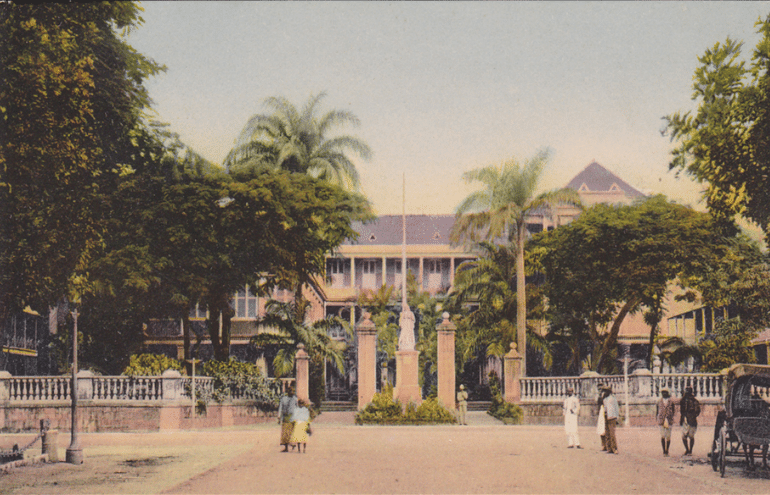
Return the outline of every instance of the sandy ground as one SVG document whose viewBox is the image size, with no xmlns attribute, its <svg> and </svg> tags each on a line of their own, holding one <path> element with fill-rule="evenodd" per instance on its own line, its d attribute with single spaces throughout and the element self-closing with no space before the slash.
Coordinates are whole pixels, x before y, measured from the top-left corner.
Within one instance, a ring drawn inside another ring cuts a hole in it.
<svg viewBox="0 0 770 495">
<path fill-rule="evenodd" d="M 761 470 L 749 474 L 740 458 L 729 458 L 725 479 L 713 471 L 705 456 L 710 448 L 710 431 L 698 432 L 694 457 L 682 458 L 683 446 L 675 436 L 670 457 L 662 457 L 656 428 L 618 429 L 620 455 L 601 453 L 598 438 L 591 428 L 580 429 L 584 450 L 567 449 L 563 428 L 550 426 L 503 426 L 481 412 L 469 414 L 469 426 L 377 427 L 352 425 L 351 413 L 325 413 L 319 417 L 305 453 L 280 453 L 278 425 L 257 425 L 247 428 L 161 433 L 107 433 L 79 435 L 86 461 L 78 467 L 61 462 L 17 468 L 0 477 L 0 494 L 146 493 L 556 493 L 770 493 L 770 473 Z M 29 439 L 29 435 L 0 435 L 0 448 Z M 69 433 L 59 437 L 61 458 L 69 442 Z"/>
</svg>

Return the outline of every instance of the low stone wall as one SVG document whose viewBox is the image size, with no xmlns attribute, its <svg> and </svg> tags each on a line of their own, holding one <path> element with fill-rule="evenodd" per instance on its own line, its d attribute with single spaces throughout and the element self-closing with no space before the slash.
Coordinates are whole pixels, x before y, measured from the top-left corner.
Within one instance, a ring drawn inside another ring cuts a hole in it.
<svg viewBox="0 0 770 495">
<path fill-rule="evenodd" d="M 564 420 L 561 402 L 527 402 L 520 404 L 524 412 L 524 424 L 539 425 L 561 425 Z M 658 426 L 655 418 L 657 400 L 651 401 L 629 400 L 629 426 Z M 717 413 L 724 408 L 723 401 L 714 399 L 701 400 L 701 413 L 698 419 L 698 426 L 713 427 L 716 421 Z M 595 426 L 597 421 L 598 407 L 595 401 L 581 400 L 579 422 L 580 426 Z M 623 425 L 625 417 L 625 402 L 618 396 L 619 407 L 621 416 L 618 424 Z M 679 408 L 677 407 L 675 419 L 675 425 L 679 420 Z"/>
<path fill-rule="evenodd" d="M 210 404 L 193 418 L 191 414 L 191 405 L 182 403 L 135 402 L 131 403 L 89 402 L 83 401 L 78 403 L 79 432 L 141 431 L 153 431 L 234 426 L 240 426 L 271 421 L 276 421 L 276 412 L 264 412 L 248 401 L 241 401 L 225 404 Z M 21 403 L 3 404 L 0 408 L 0 432 L 7 433 L 38 431 L 41 419 L 49 419 L 51 429 L 62 431 L 71 431 L 71 405 L 68 400 L 42 403 Z"/>
</svg>

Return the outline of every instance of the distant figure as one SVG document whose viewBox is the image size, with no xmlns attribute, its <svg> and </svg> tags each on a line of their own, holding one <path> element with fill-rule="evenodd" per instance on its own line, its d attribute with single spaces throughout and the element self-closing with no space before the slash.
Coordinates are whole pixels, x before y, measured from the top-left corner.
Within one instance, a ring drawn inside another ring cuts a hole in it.
<svg viewBox="0 0 770 495">
<path fill-rule="evenodd" d="M 579 438 L 578 431 L 578 420 L 580 408 L 580 402 L 578 398 L 575 394 L 574 389 L 570 387 L 567 391 L 569 396 L 564 402 L 563 407 L 563 412 L 565 419 L 565 430 L 568 440 L 568 448 L 573 448 L 582 449 Z"/>
<path fill-rule="evenodd" d="M 284 446 L 283 452 L 288 452 L 288 447 L 290 443 L 291 436 L 293 429 L 292 417 L 297 406 L 297 398 L 295 394 L 294 387 L 289 387 L 287 394 L 283 395 L 279 401 L 278 418 L 278 423 L 282 426 L 281 430 L 280 445 Z"/>
<path fill-rule="evenodd" d="M 603 401 L 603 405 L 605 409 L 606 437 L 607 437 L 607 452 L 613 454 L 618 454 L 618 449 L 615 431 L 619 415 L 619 406 L 617 400 L 613 394 L 611 387 L 607 386 L 605 389 L 606 393 Z"/>
<path fill-rule="evenodd" d="M 599 408 L 597 422 L 597 434 L 600 435 L 602 447 L 602 451 L 607 451 L 606 431 L 605 416 L 605 412 L 603 404 L 603 400 L 606 393 L 604 389 L 604 385 L 600 383 L 598 384 L 599 394 L 597 401 Z"/>
<path fill-rule="evenodd" d="M 682 428 L 682 440 L 686 450 L 684 455 L 692 455 L 694 444 L 694 439 L 697 429 L 697 418 L 701 411 L 699 402 L 694 396 L 692 387 L 686 387 L 685 393 L 680 402 L 680 425 Z"/>
<path fill-rule="evenodd" d="M 459 387 L 459 391 L 457 394 L 457 398 L 458 420 L 459 424 L 463 425 L 467 425 L 466 419 L 467 409 L 467 404 L 468 394 L 465 390 L 465 386 L 461 384 Z"/>
<path fill-rule="evenodd" d="M 300 400 L 297 407 L 295 409 L 292 417 L 294 426 L 291 434 L 290 443 L 297 445 L 298 452 L 305 452 L 308 439 L 308 433 L 310 426 L 310 412 L 307 406 L 307 402 Z"/>
<path fill-rule="evenodd" d="M 671 435 L 671 428 L 673 423 L 676 407 L 674 401 L 670 397 L 669 389 L 665 388 L 661 390 L 662 398 L 658 401 L 656 418 L 660 429 L 661 441 L 664 456 L 669 456 L 669 451 Z"/>
</svg>

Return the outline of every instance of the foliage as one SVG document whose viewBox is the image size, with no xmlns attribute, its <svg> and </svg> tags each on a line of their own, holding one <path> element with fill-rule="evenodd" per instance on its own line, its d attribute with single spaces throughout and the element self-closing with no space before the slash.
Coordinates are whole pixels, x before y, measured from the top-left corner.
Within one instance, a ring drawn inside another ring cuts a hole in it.
<svg viewBox="0 0 770 495">
<path fill-rule="evenodd" d="M 363 409 L 356 414 L 355 420 L 356 424 L 409 425 L 455 423 L 456 419 L 453 413 L 445 408 L 434 398 L 425 399 L 418 407 L 413 403 L 408 403 L 405 408 L 399 400 L 394 400 L 392 387 L 387 387 L 380 393 L 376 393 L 370 403 Z"/>
<path fill-rule="evenodd" d="M 359 120 L 350 112 L 335 110 L 319 115 L 319 105 L 326 93 L 311 96 L 301 111 L 283 97 L 273 97 L 266 99 L 264 104 L 274 112 L 267 114 L 259 114 L 251 117 L 238 138 L 235 148 L 226 157 L 224 165 L 232 174 L 250 173 L 256 170 L 281 170 L 309 175 L 354 190 L 358 190 L 359 180 L 355 166 L 346 153 L 351 151 L 366 159 L 370 158 L 371 150 L 364 142 L 354 137 L 345 135 L 332 137 L 327 136 L 335 127 L 346 124 L 359 125 Z"/>
<path fill-rule="evenodd" d="M 130 358 L 129 364 L 124 370 L 122 374 L 129 376 L 159 376 L 165 371 L 170 369 L 179 371 L 184 374 L 184 365 L 179 361 L 161 354 L 155 354 L 143 353 L 145 354 L 133 355 Z"/>
<path fill-rule="evenodd" d="M 277 377 L 292 373 L 295 368 L 295 359 L 298 344 L 303 344 L 309 358 L 310 386 L 311 401 L 319 406 L 325 395 L 324 371 L 327 363 L 333 364 L 340 373 L 344 373 L 344 354 L 347 346 L 346 342 L 332 339 L 329 335 L 329 330 L 333 327 L 342 327 L 350 333 L 348 322 L 336 317 L 331 317 L 308 324 L 304 322 L 304 317 L 299 324 L 294 316 L 300 312 L 304 315 L 309 305 L 303 301 L 305 308 L 298 311 L 296 302 L 282 302 L 270 300 L 266 303 L 265 316 L 258 322 L 262 330 L 250 340 L 257 349 L 264 349 L 270 346 L 277 347 L 277 352 L 273 361 L 274 369 Z"/>
<path fill-rule="evenodd" d="M 703 357 L 703 366 L 707 372 L 718 372 L 737 363 L 755 363 L 756 359 L 751 342 L 757 335 L 756 329 L 749 325 L 744 324 L 739 318 L 730 318 L 732 319 L 721 320 L 716 323 L 711 334 L 698 345 Z"/>
<path fill-rule="evenodd" d="M 770 20 L 770 14 L 765 20 L 759 19 L 755 25 L 761 38 L 754 50 L 749 66 L 741 57 L 742 44 L 728 37 L 724 43 L 717 43 L 698 59 L 701 65 L 697 68 L 693 77 L 693 100 L 697 102 L 697 112 L 674 113 L 666 117 L 668 133 L 678 146 L 672 153 L 670 168 L 685 172 L 699 181 L 707 184 L 705 194 L 709 209 L 718 217 L 727 219 L 739 214 L 754 221 L 763 229 L 766 236 L 770 234 L 770 133 Z"/>
<path fill-rule="evenodd" d="M 49 305 L 63 297 L 77 295 L 88 286 L 87 264 L 101 244 L 104 231 L 102 201 L 113 192 L 115 183 L 131 171 L 132 155 L 139 152 L 133 141 L 133 132 L 141 126 L 142 113 L 150 103 L 143 80 L 165 69 L 138 53 L 122 40 L 125 33 L 141 24 L 137 2 L 108 2 L 75 4 L 6 2 L 1 5 L 0 64 L 3 68 L 0 98 L 3 138 L 0 142 L 0 259 L 0 317 L 28 306 L 46 312 Z"/>
<path fill-rule="evenodd" d="M 615 349 L 620 326 L 627 314 L 642 311 L 648 324 L 652 327 L 651 343 L 663 311 L 663 302 L 670 280 L 687 280 L 689 274 L 706 273 L 728 249 L 727 239 L 736 232 L 719 229 L 711 216 L 668 201 L 661 195 L 630 205 L 612 205 L 598 204 L 588 209 L 570 224 L 538 236 L 536 243 L 546 252 L 539 258 L 547 281 L 544 288 L 554 332 L 590 340 L 599 359 L 594 362 L 597 371 L 612 371 L 610 353 Z M 610 326 L 605 338 L 602 334 L 602 327 Z M 580 356 L 575 356 L 575 362 L 583 361 Z"/>
<path fill-rule="evenodd" d="M 214 377 L 214 391 L 211 398 L 219 403 L 228 400 L 233 396 L 243 397 L 257 402 L 261 410 L 277 410 L 279 399 L 279 389 L 266 380 L 260 368 L 253 363 L 244 363 L 231 358 L 227 361 L 210 360 L 204 363 L 201 375 Z M 204 401 L 209 398 L 201 397 Z"/>
<path fill-rule="evenodd" d="M 488 414 L 508 424 L 521 424 L 523 417 L 523 411 L 520 406 L 505 401 L 502 394 L 500 380 L 496 372 L 492 371 L 489 374 L 489 385 L 491 397 L 491 405 Z"/>
<path fill-rule="evenodd" d="M 524 249 L 526 237 L 526 218 L 533 210 L 548 209 L 560 204 L 580 205 L 579 197 L 576 191 L 569 189 L 548 192 L 535 196 L 535 192 L 544 167 L 549 157 L 549 151 L 545 150 L 537 154 L 522 167 L 514 158 L 499 166 L 489 166 L 468 172 L 463 177 L 468 181 L 480 181 L 485 189 L 472 193 L 457 207 L 457 217 L 451 233 L 451 238 L 454 243 L 464 239 L 475 242 L 481 239 L 491 241 L 502 238 L 516 246 L 516 298 L 517 302 L 516 325 L 516 338 L 523 355 L 522 366 L 525 376 L 527 372 L 526 345 L 526 324 L 527 312 L 526 299 Z"/>
</svg>

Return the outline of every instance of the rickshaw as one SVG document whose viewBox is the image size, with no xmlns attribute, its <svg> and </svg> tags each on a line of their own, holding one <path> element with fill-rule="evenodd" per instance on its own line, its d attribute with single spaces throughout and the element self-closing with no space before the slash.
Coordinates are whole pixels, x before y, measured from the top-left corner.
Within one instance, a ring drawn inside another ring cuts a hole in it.
<svg viewBox="0 0 770 495">
<path fill-rule="evenodd" d="M 737 364 L 730 367 L 726 379 L 724 410 L 718 413 L 714 433 L 714 439 L 710 453 L 712 468 L 724 477 L 726 457 L 731 455 L 738 456 L 742 447 L 748 469 L 754 469 L 754 449 L 761 448 L 763 456 L 763 465 L 767 467 L 767 450 L 770 443 L 770 366 L 745 364 Z"/>
</svg>

